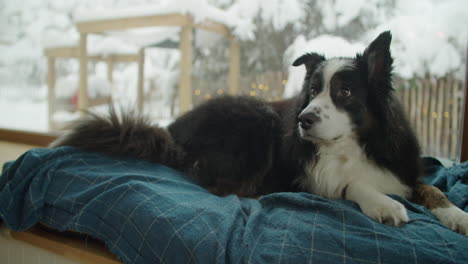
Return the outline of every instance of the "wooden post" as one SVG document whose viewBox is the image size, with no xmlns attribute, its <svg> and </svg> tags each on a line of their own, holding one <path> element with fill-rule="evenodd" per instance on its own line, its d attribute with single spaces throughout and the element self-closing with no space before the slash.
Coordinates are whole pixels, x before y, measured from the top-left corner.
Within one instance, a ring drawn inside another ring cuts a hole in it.
<svg viewBox="0 0 468 264">
<path fill-rule="evenodd" d="M 106 60 L 107 68 L 107 78 L 110 83 L 113 83 L 113 68 L 114 58 L 112 56 L 108 56 Z"/>
<path fill-rule="evenodd" d="M 144 48 L 140 48 L 138 56 L 139 56 L 138 63 L 138 77 L 137 98 L 137 105 L 138 111 L 141 115 L 143 113 L 144 99 L 144 63 L 145 61 Z"/>
<path fill-rule="evenodd" d="M 437 87 L 438 91 L 436 105 L 437 103 L 436 113 L 437 113 L 435 133 L 435 155 L 440 157 L 441 155 L 443 158 L 442 149 L 442 143 L 441 145 L 444 130 L 443 125 L 444 112 L 443 111 L 443 105 L 445 101 L 444 94 L 446 89 L 445 85 L 446 79 L 441 78 L 437 83 L 438 83 Z"/>
<path fill-rule="evenodd" d="M 430 85 L 428 92 L 430 91 L 430 94 L 426 95 L 432 98 L 430 98 L 429 116 L 429 146 L 429 150 L 428 154 L 434 156 L 436 155 L 435 150 L 435 146 L 436 142 L 435 138 L 436 120 L 437 110 L 436 106 L 437 86 L 437 80 L 432 77 L 428 78 L 429 79 L 427 80 Z"/>
<path fill-rule="evenodd" d="M 451 76 L 446 77 L 445 87 L 443 105 L 443 130 L 443 134 L 442 149 L 443 157 L 448 158 L 450 158 L 449 152 L 450 142 L 450 118 L 452 118 L 449 101 L 452 96 L 451 92 L 452 92 L 450 88 L 453 83 Z"/>
<path fill-rule="evenodd" d="M 53 57 L 48 57 L 48 72 L 47 76 L 48 86 L 48 124 L 49 130 L 55 129 L 54 128 L 53 114 L 55 110 L 55 82 L 56 78 L 55 65 L 55 58 Z"/>
<path fill-rule="evenodd" d="M 432 85 L 431 77 L 427 76 L 424 79 L 424 104 L 425 114 L 421 122 L 421 127 L 423 128 L 423 132 L 425 139 L 424 145 L 426 150 L 426 155 L 431 155 L 433 144 L 432 145 L 433 140 L 432 133 L 433 132 L 432 125 L 432 103 L 431 98 L 433 98 Z"/>
<path fill-rule="evenodd" d="M 193 36 L 192 27 L 192 23 L 190 23 L 182 27 L 180 41 L 181 60 L 180 61 L 180 71 L 179 92 L 178 90 L 179 98 L 179 115 L 180 115 L 189 110 L 191 106 L 192 102 L 192 88 L 191 84 L 192 62 L 192 42 Z"/>
<path fill-rule="evenodd" d="M 81 33 L 80 36 L 79 50 L 80 72 L 78 102 L 78 109 L 80 112 L 80 116 L 83 117 L 85 116 L 85 112 L 82 110 L 86 110 L 88 107 L 88 90 L 87 69 L 88 64 L 87 49 L 87 33 Z"/>
<path fill-rule="evenodd" d="M 462 133 L 461 142 L 460 161 L 463 162 L 468 160 L 468 61 L 467 59 L 465 70 L 465 84 L 464 101 L 464 105 L 462 109 L 462 126 L 461 130 Z M 467 52 L 468 50 L 468 42 L 467 44 Z"/>
<path fill-rule="evenodd" d="M 423 97 L 425 93 L 425 89 L 424 82 L 423 80 L 416 79 L 418 80 L 415 80 L 417 91 L 416 90 L 417 105 L 416 122 L 416 126 L 417 136 L 422 139 L 423 153 L 425 153 L 427 149 L 426 140 L 426 134 L 423 133 L 423 125 L 422 121 L 426 112 L 425 113 L 424 102 Z"/>
<path fill-rule="evenodd" d="M 410 91 L 405 86 L 405 84 L 402 79 L 398 78 L 399 79 L 395 79 L 395 87 L 397 87 L 397 91 L 400 98 L 399 97 L 400 101 L 401 102 L 408 117 L 409 117 L 409 105 L 407 102 L 408 97 L 408 93 L 406 92 Z"/>
<path fill-rule="evenodd" d="M 459 136 L 458 138 L 459 132 L 459 102 L 458 98 L 459 88 L 460 83 L 458 80 L 454 80 L 454 83 L 452 89 L 452 96 L 451 117 L 452 120 L 451 125 L 451 153 L 450 155 L 452 159 L 456 160 L 457 158 L 459 142 Z"/>
<path fill-rule="evenodd" d="M 402 82 L 404 86 L 405 96 L 406 111 L 408 119 L 410 117 L 411 101 L 410 88 L 407 84 L 407 82 L 403 82 L 405 81 Z"/>
<path fill-rule="evenodd" d="M 411 112 L 410 116 L 412 125 L 414 130 L 417 131 L 416 121 L 417 119 L 417 108 L 418 110 L 417 102 L 416 97 L 417 99 L 417 88 L 409 81 L 405 81 L 411 90 L 411 96 L 410 94 L 411 100 Z M 418 142 L 422 143 L 421 138 L 420 139 L 418 134 L 418 137 L 420 141 Z"/>
<path fill-rule="evenodd" d="M 239 85 L 240 63 L 240 54 L 239 45 L 237 39 L 233 38 L 231 39 L 230 52 L 230 64 L 229 75 L 228 80 L 229 94 L 233 95 L 237 95 L 239 92 Z"/>
</svg>

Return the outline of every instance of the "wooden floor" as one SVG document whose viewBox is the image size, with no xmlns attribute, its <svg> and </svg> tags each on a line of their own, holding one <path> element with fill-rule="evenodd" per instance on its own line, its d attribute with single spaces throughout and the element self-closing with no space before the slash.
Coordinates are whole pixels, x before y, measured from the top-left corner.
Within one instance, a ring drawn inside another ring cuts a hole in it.
<svg viewBox="0 0 468 264">
<path fill-rule="evenodd" d="M 6 163 L 4 162 L 14 160 L 17 158 L 22 154 L 28 150 L 32 148 L 36 148 L 38 146 L 29 145 L 25 144 L 15 143 L 4 141 L 0 141 L 0 164 L 1 164 Z"/>
</svg>

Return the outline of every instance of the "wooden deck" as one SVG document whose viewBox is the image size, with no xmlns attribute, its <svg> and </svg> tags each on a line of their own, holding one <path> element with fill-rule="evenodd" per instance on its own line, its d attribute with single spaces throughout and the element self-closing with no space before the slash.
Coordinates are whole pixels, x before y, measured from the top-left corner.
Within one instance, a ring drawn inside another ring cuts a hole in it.
<svg viewBox="0 0 468 264">
<path fill-rule="evenodd" d="M 198 22 L 189 14 L 170 13 L 168 14 L 160 14 L 141 16 L 127 17 L 105 18 L 83 21 L 77 21 L 76 26 L 77 30 L 80 34 L 80 39 L 78 49 L 75 54 L 79 54 L 79 82 L 78 105 L 79 110 L 87 109 L 89 107 L 88 96 L 88 82 L 87 67 L 89 59 L 87 43 L 89 34 L 104 34 L 109 31 L 124 30 L 148 27 L 163 27 L 172 26 L 181 28 L 179 48 L 181 53 L 180 66 L 180 75 L 178 91 L 179 99 L 179 115 L 192 109 L 192 81 L 191 83 L 193 52 L 193 30 L 200 29 L 210 31 L 225 37 L 230 40 L 230 63 L 228 80 L 229 90 L 229 94 L 237 94 L 239 90 L 240 56 L 239 45 L 238 41 L 226 25 L 210 20 L 206 20 Z M 142 83 L 138 89 L 139 94 L 142 94 Z M 83 110 L 80 116 L 84 116 Z"/>
</svg>

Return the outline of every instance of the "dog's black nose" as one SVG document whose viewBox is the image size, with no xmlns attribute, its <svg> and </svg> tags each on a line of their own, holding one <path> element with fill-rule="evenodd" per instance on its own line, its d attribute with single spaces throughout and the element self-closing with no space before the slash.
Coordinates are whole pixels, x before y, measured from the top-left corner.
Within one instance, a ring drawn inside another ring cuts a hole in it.
<svg viewBox="0 0 468 264">
<path fill-rule="evenodd" d="M 299 120 L 299 124 L 301 127 L 302 128 L 306 130 L 311 128 L 314 123 L 320 121 L 320 118 L 316 113 L 312 112 L 308 112 L 304 113 L 301 113 L 298 118 Z"/>
</svg>

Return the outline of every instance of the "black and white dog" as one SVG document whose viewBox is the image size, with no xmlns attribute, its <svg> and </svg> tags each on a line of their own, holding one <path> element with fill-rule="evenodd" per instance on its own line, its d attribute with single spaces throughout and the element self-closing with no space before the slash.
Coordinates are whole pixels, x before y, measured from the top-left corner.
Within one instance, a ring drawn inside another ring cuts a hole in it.
<svg viewBox="0 0 468 264">
<path fill-rule="evenodd" d="M 93 116 L 76 124 L 73 129 L 53 143 L 53 147 L 68 145 L 112 155 L 126 155 L 161 163 L 179 169 L 196 178 L 201 185 L 218 195 L 234 194 L 253 197 L 274 192 L 287 191 L 306 191 L 333 199 L 345 199 L 357 202 L 364 214 L 382 223 L 394 226 L 401 225 L 409 220 L 405 206 L 386 195 L 393 194 L 419 202 L 431 210 L 446 226 L 468 236 L 468 215 L 453 205 L 437 188 L 420 184 L 419 179 L 422 174 L 419 146 L 394 92 L 392 85 L 392 58 L 390 53 L 391 33 L 383 32 L 364 51 L 353 58 L 327 58 L 314 52 L 303 55 L 294 62 L 294 66 L 305 65 L 307 70 L 302 91 L 291 99 L 270 103 L 250 98 L 228 96 L 210 100 L 178 118 L 166 129 L 153 125 L 141 116 L 128 114 L 118 115 L 112 110 L 109 117 Z"/>
</svg>

